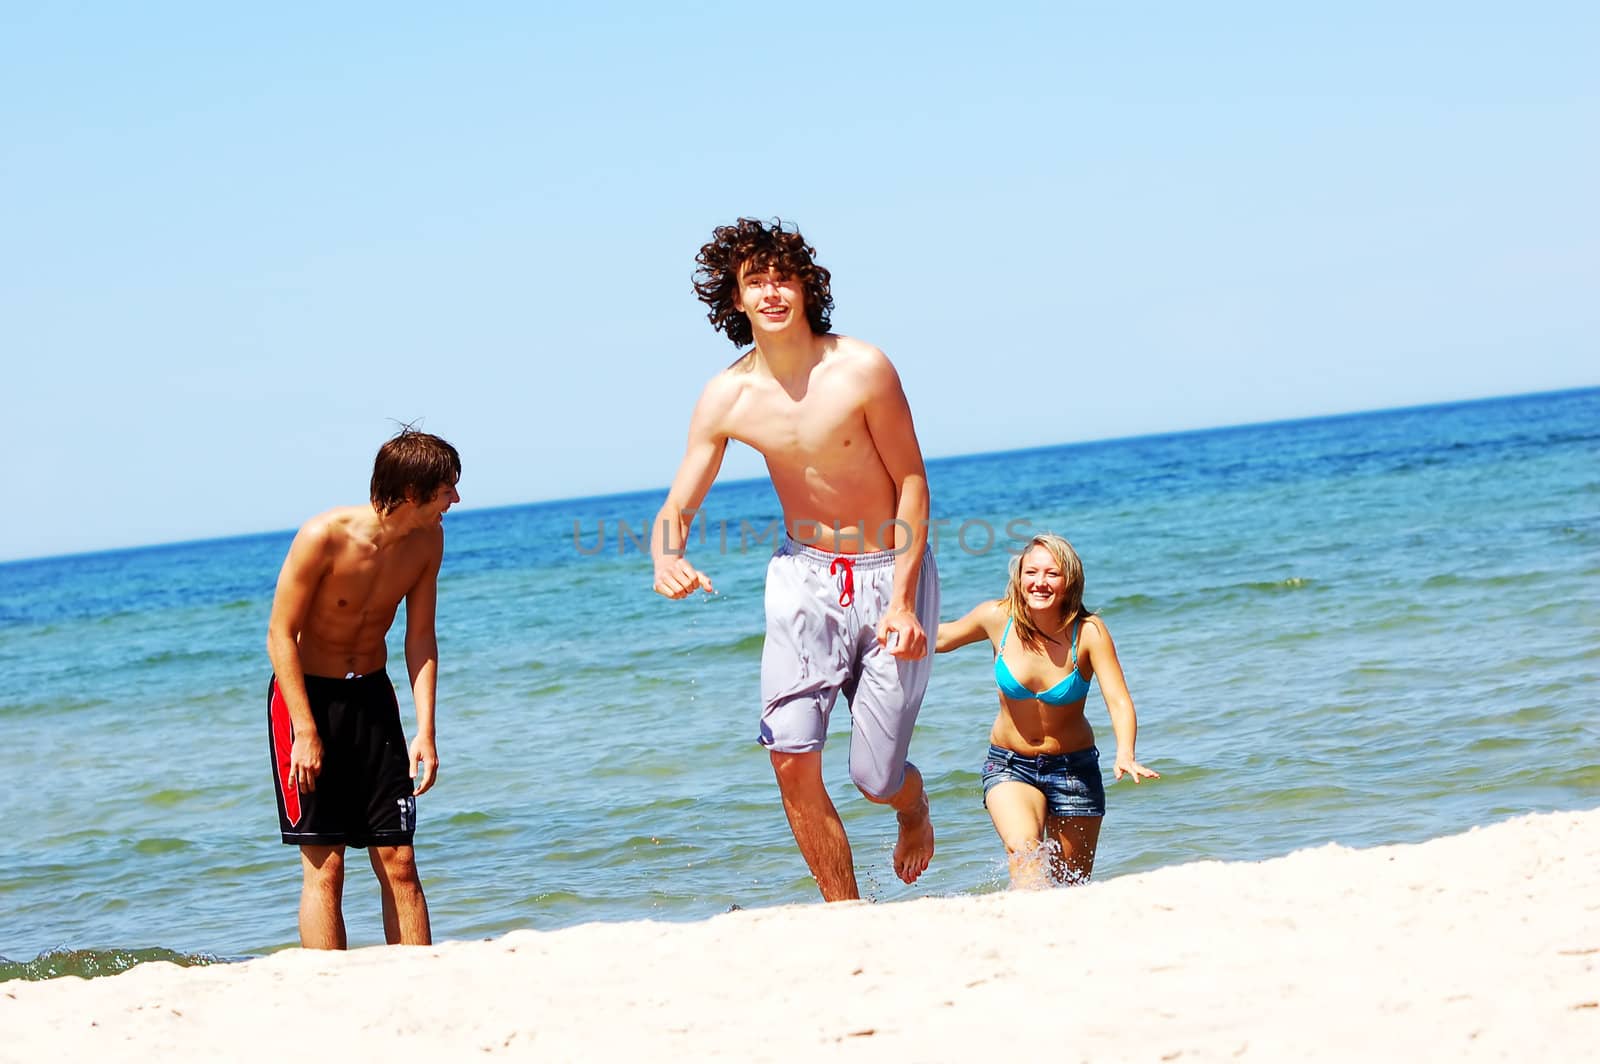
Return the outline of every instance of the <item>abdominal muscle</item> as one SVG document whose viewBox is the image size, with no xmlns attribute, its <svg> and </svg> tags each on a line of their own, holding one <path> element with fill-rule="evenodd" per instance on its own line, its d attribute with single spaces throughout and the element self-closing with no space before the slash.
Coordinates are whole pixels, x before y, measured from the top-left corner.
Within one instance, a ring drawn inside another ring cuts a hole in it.
<svg viewBox="0 0 1600 1064">
<path fill-rule="evenodd" d="M 790 519 L 786 517 L 785 522 L 788 535 L 796 541 L 830 554 L 865 554 L 894 549 L 896 545 L 893 538 L 880 538 L 879 533 L 881 526 L 868 522 L 865 527 L 854 523 L 835 526 L 830 522 L 809 518 Z M 887 537 L 893 537 L 893 527 L 882 529 Z"/>
<path fill-rule="evenodd" d="M 896 516 L 894 487 L 881 463 L 874 460 L 867 468 L 850 477 L 836 471 L 830 484 L 814 469 L 797 476 L 769 461 L 769 470 L 783 510 L 786 529 L 793 539 L 830 553 L 853 554 L 894 549 L 906 530 L 893 524 Z"/>
<path fill-rule="evenodd" d="M 370 611 L 366 618 L 337 619 L 319 624 L 308 624 L 301 632 L 298 642 L 302 671 L 308 675 L 338 678 L 351 674 L 364 675 L 384 668 L 387 660 L 387 645 L 384 637 L 393 618 L 392 609 L 381 627 L 376 625 Z"/>
<path fill-rule="evenodd" d="M 1036 700 L 1012 700 L 1001 695 L 999 712 L 991 730 L 990 740 L 992 744 L 1030 757 L 1071 753 L 1094 746 L 1094 733 L 1084 714 L 1086 700 L 1067 707 L 1048 706 Z"/>
</svg>

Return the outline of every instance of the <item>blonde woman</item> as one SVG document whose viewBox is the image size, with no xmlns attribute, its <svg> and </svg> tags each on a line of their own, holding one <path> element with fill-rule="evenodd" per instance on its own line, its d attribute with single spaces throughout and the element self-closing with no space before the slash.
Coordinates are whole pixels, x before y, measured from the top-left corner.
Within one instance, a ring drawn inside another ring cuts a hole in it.
<svg viewBox="0 0 1600 1064">
<path fill-rule="evenodd" d="M 1076 552 L 1064 538 L 1046 532 L 1033 537 L 1012 563 L 1005 597 L 982 603 L 959 620 L 938 625 L 936 651 L 946 652 L 987 638 L 995 650 L 994 671 L 1000 701 L 983 770 L 985 805 L 1004 844 L 1013 887 L 1086 882 L 1091 875 L 1106 797 L 1092 729 L 1084 714 L 1091 679 L 1098 679 L 1117 743 L 1113 777 L 1160 778 L 1135 760 L 1136 714 L 1105 622 L 1083 606 L 1084 571 Z"/>
</svg>

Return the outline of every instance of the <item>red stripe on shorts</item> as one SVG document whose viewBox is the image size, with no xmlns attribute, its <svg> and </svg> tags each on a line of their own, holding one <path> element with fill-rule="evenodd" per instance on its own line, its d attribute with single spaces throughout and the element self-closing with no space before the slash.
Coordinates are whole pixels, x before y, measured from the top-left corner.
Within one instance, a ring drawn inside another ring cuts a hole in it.
<svg viewBox="0 0 1600 1064">
<path fill-rule="evenodd" d="M 298 826 L 302 813 L 299 791 L 290 778 L 291 752 L 293 739 L 292 726 L 287 708 L 275 679 L 273 680 L 270 708 L 273 754 L 286 815 L 291 826 Z"/>
</svg>

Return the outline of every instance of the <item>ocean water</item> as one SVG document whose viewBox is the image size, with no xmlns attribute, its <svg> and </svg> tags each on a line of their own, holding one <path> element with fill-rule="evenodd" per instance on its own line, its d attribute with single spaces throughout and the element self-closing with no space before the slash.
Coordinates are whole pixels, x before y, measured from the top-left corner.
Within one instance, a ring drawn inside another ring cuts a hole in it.
<svg viewBox="0 0 1600 1064">
<path fill-rule="evenodd" d="M 1330 841 L 1355 846 L 1415 841 L 1530 811 L 1600 805 L 1600 388 L 1580 391 L 930 461 L 946 620 L 1001 592 L 1011 532 L 1060 531 L 1085 559 L 1088 601 L 1111 626 L 1139 713 L 1139 756 L 1162 780 L 1111 785 L 1097 879 L 1202 859 L 1259 859 Z M 638 542 L 662 492 L 452 513 L 440 590 L 439 785 L 420 801 L 417 852 L 437 939 L 461 939 L 596 920 L 694 920 L 727 910 L 815 900 L 755 735 L 766 542 L 751 543 L 779 514 L 765 481 L 714 487 L 693 556 L 719 593 L 673 604 L 650 593 L 650 565 Z M 0 805 L 0 979 L 111 971 L 147 958 L 236 959 L 296 944 L 297 852 L 278 842 L 266 746 L 264 631 L 274 580 L 292 533 L 0 564 Z M 1004 889 L 1004 856 L 980 803 L 979 766 L 996 703 L 987 650 L 978 645 L 938 659 L 911 751 L 929 786 L 939 846 L 931 869 L 911 888 L 892 875 L 893 816 L 856 795 L 846 775 L 847 711 L 837 709 L 824 770 L 850 833 L 863 892 L 879 901 Z M 354 850 L 345 905 L 352 946 L 382 942 L 376 886 Z M 391 666 L 410 733 L 400 622 L 391 636 Z M 1109 772 L 1112 736 L 1098 688 L 1088 704 Z"/>
</svg>

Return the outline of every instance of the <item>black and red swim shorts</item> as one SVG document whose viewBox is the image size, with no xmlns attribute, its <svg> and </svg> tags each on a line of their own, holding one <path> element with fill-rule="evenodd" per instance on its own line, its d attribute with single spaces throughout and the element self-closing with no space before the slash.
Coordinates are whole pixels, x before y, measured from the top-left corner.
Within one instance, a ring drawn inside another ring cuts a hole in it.
<svg viewBox="0 0 1600 1064">
<path fill-rule="evenodd" d="M 269 684 L 268 705 L 270 751 L 282 842 L 297 845 L 395 846 L 412 844 L 417 819 L 406 743 L 394 688 L 385 671 L 344 679 L 309 676 L 305 678 L 312 716 L 323 745 L 323 760 L 314 791 L 301 791 L 289 782 L 290 754 L 294 736 L 292 722 L 274 676 Z"/>
</svg>

